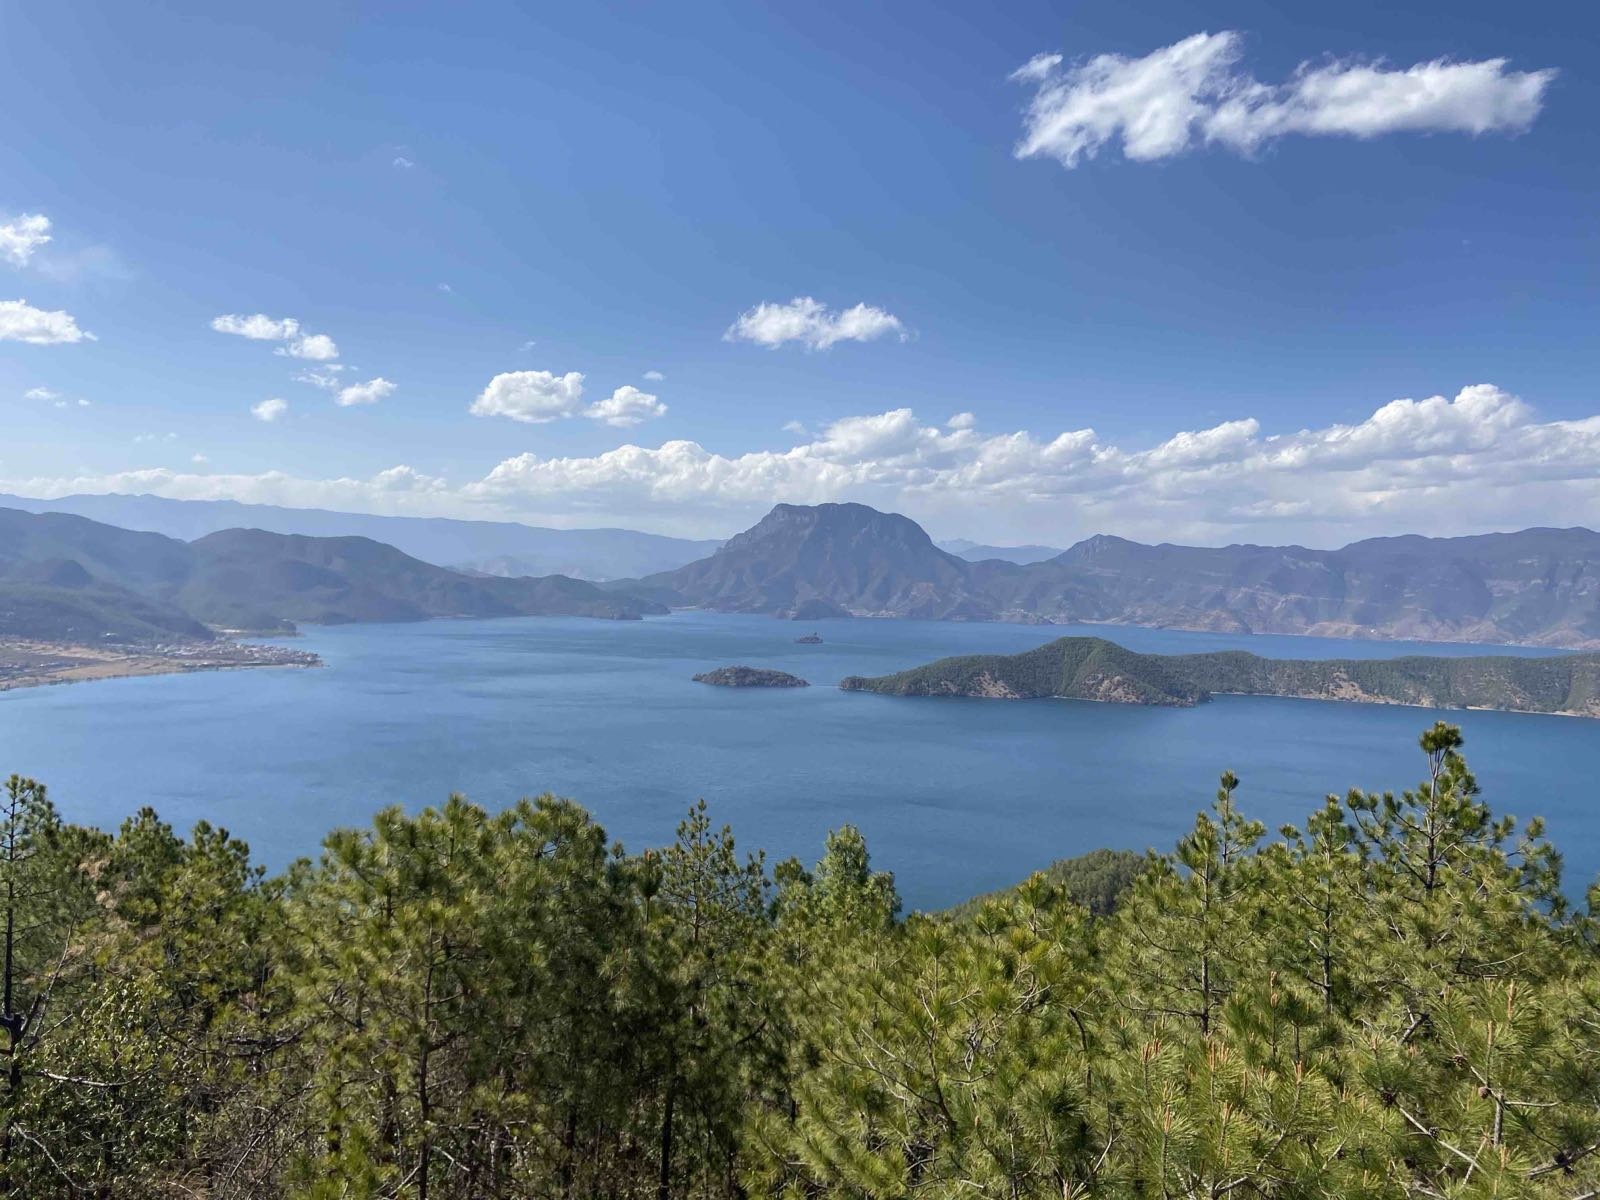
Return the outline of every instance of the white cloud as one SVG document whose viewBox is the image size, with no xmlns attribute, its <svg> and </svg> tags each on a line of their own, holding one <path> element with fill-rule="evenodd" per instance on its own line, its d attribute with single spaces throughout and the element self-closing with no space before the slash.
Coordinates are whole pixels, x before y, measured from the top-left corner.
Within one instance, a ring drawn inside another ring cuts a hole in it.
<svg viewBox="0 0 1600 1200">
<path fill-rule="evenodd" d="M 341 382 L 339 374 L 344 368 L 338 364 L 331 364 L 318 368 L 309 368 L 293 376 L 293 380 L 330 391 L 337 390 Z"/>
<path fill-rule="evenodd" d="M 22 299 L 0 301 L 0 341 L 17 341 L 36 345 L 67 344 L 96 340 L 93 334 L 80 329 L 71 315 L 61 310 L 50 311 L 34 308 Z"/>
<path fill-rule="evenodd" d="M 1504 58 L 1462 63 L 1439 59 L 1396 70 L 1379 61 L 1339 60 L 1317 64 L 1303 63 L 1284 84 L 1262 84 L 1237 67 L 1244 46 L 1240 33 L 1199 33 L 1137 59 L 1108 53 L 1066 66 L 1061 54 L 1038 54 L 1010 77 L 1038 89 L 1028 107 L 1017 157 L 1049 156 L 1071 169 L 1118 140 L 1127 159 L 1149 161 L 1175 156 L 1202 144 L 1218 144 L 1248 154 L 1274 139 L 1288 135 L 1374 137 L 1397 132 L 1515 133 L 1527 130 L 1538 115 L 1555 70 L 1510 71 Z"/>
<path fill-rule="evenodd" d="M 177 440 L 177 435 L 174 431 L 165 434 L 143 433 L 135 435 L 132 440 L 136 444 L 146 444 L 160 442 L 171 442 Z"/>
<path fill-rule="evenodd" d="M 338 358 L 339 352 L 336 344 L 332 338 L 323 334 L 313 334 L 296 338 L 287 345 L 276 350 L 275 353 L 296 358 L 321 362 L 327 362 Z"/>
<path fill-rule="evenodd" d="M 453 287 L 447 282 L 442 282 L 436 285 L 438 291 L 445 294 L 453 294 Z"/>
<path fill-rule="evenodd" d="M 258 420 L 268 423 L 274 422 L 281 418 L 287 411 L 289 407 L 287 402 L 279 398 L 269 398 L 251 406 L 250 413 Z"/>
<path fill-rule="evenodd" d="M 204 453 L 196 453 L 191 456 L 191 463 L 195 465 L 205 465 L 209 463 L 209 459 Z"/>
<path fill-rule="evenodd" d="M 277 354 L 306 360 L 327 363 L 338 358 L 340 350 L 329 335 L 304 333 L 300 322 L 293 317 L 273 318 L 260 313 L 246 316 L 229 314 L 213 318 L 211 328 L 218 332 L 263 341 L 277 341 L 287 343 L 274 350 Z"/>
<path fill-rule="evenodd" d="M 581 406 L 584 375 L 578 372 L 569 372 L 560 376 L 548 371 L 518 371 L 496 375 L 470 406 L 469 411 L 476 416 L 503 416 L 522 423 L 540 424 L 575 415 Z"/>
<path fill-rule="evenodd" d="M 299 322 L 293 318 L 277 319 L 259 313 L 247 316 L 229 314 L 215 317 L 209 325 L 216 332 L 240 336 L 253 340 L 266 340 L 279 341 L 295 337 L 299 332 Z"/>
<path fill-rule="evenodd" d="M 798 435 L 804 436 L 808 435 L 808 429 L 806 425 L 799 420 L 791 419 L 781 426 L 782 431 Z"/>
<path fill-rule="evenodd" d="M 345 407 L 377 403 L 393 393 L 397 389 L 395 384 L 380 376 L 363 383 L 350 385 L 339 390 L 335 399 L 336 404 Z"/>
<path fill-rule="evenodd" d="M 29 389 L 23 393 L 25 399 L 35 401 L 52 401 L 58 398 L 60 394 L 49 388 L 40 386 Z"/>
<path fill-rule="evenodd" d="M 902 322 L 888 311 L 861 303 L 836 313 L 812 297 L 798 297 L 787 304 L 763 303 L 742 314 L 724 334 L 724 340 L 743 340 L 773 348 L 795 340 L 812 349 L 825 349 L 841 341 L 870 341 L 894 332 L 903 341 L 906 335 Z"/>
<path fill-rule="evenodd" d="M 935 531 L 1059 544 L 1102 531 L 1152 541 L 1336 545 L 1368 535 L 1422 532 L 1445 535 L 1573 522 L 1573 514 L 1600 510 L 1600 416 L 1543 421 L 1528 403 L 1492 385 L 1479 384 L 1447 397 L 1393 400 L 1358 422 L 1271 434 L 1249 416 L 1172 434 L 1152 445 L 1124 447 L 1085 428 L 1038 436 L 1026 431 L 992 433 L 925 424 L 908 408 L 842 419 L 784 449 L 725 454 L 682 439 L 651 447 L 624 445 L 590 457 L 508 457 L 478 479 L 456 486 L 405 469 L 367 479 L 300 479 L 278 471 L 255 476 L 178 475 L 156 471 L 67 479 L 0 480 L 0 491 L 40 496 L 116 491 L 429 515 L 504 515 L 540 523 L 624 524 L 704 536 L 727 535 L 757 518 L 775 501 L 806 503 L 848 499 L 908 513 Z"/>
<path fill-rule="evenodd" d="M 665 380 L 664 374 L 658 370 L 648 370 L 643 373 L 643 378 L 648 381 L 655 382 L 660 382 Z"/>
<path fill-rule="evenodd" d="M 951 430 L 969 430 L 975 428 L 977 423 L 975 414 L 965 411 L 954 414 L 946 423 L 946 427 Z"/>
<path fill-rule="evenodd" d="M 642 391 L 630 385 L 624 385 L 617 388 L 610 397 L 590 405 L 584 411 L 584 415 L 614 427 L 632 427 L 649 419 L 665 416 L 668 407 L 654 395 Z"/>
<path fill-rule="evenodd" d="M 51 241 L 51 220 L 40 214 L 24 214 L 0 224 L 0 259 L 19 267 L 27 265 L 37 249 Z"/>
<path fill-rule="evenodd" d="M 399 169 L 408 170 L 415 167 L 415 162 L 403 156 L 397 156 L 392 161 L 392 166 Z"/>
</svg>

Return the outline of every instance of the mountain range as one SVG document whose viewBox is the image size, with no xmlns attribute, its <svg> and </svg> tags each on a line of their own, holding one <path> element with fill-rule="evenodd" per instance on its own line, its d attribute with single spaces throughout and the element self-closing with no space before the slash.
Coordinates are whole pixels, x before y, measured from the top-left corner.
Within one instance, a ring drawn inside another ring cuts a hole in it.
<svg viewBox="0 0 1600 1200">
<path fill-rule="evenodd" d="M 248 529 L 227 529 L 187 542 L 154 533 L 128 530 L 63 513 L 32 513 L 0 507 L 0 635 L 62 641 L 144 641 L 210 637 L 213 629 L 268 631 L 291 629 L 296 622 L 410 621 L 445 616 L 573 615 L 626 619 L 666 610 L 660 605 L 568 577 L 502 578 L 473 575 L 441 568 L 364 537 L 311 537 Z"/>
<path fill-rule="evenodd" d="M 44 500 L 0 494 L 0 506 L 28 511 L 71 513 L 125 529 L 155 532 L 187 542 L 226 529 L 247 528 L 316 537 L 361 536 L 390 545 L 415 558 L 438 566 L 504 576 L 563 575 L 595 581 L 638 576 L 672 569 L 715 551 L 720 541 L 682 539 L 623 529 L 550 529 L 509 522 L 370 515 L 245 503 L 229 500 L 179 500 L 149 495 L 74 495 Z"/>
<path fill-rule="evenodd" d="M 1584 528 L 1540 529 L 1452 538 L 1408 536 L 1361 540 L 1336 550 L 1239 545 L 1212 548 L 1145 544 L 1105 535 L 1090 538 L 1045 561 L 1023 564 L 991 559 L 973 562 L 942 549 L 911 519 L 856 504 L 782 505 L 708 558 L 625 585 L 668 604 L 737 612 L 757 612 L 808 620 L 831 615 L 1140 625 L 1219 631 L 1600 648 L 1600 534 Z"/>
</svg>

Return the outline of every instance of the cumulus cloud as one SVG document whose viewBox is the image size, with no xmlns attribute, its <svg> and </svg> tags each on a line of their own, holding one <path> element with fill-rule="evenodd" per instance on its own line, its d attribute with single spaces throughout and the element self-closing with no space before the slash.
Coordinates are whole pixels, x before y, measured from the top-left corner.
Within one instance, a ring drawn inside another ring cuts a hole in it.
<svg viewBox="0 0 1600 1200">
<path fill-rule="evenodd" d="M 378 377 L 366 382 L 347 386 L 340 389 L 335 398 L 335 403 L 341 407 L 375 404 L 392 394 L 396 389 L 396 385 L 384 378 Z"/>
<path fill-rule="evenodd" d="M 42 310 L 31 306 L 23 299 L 0 301 L 0 341 L 15 341 L 38 345 L 67 344 L 96 340 L 95 335 L 79 328 L 71 314 L 58 310 Z"/>
<path fill-rule="evenodd" d="M 288 410 L 289 406 L 287 402 L 280 398 L 269 398 L 251 406 L 250 412 L 255 419 L 268 423 L 277 422 Z"/>
<path fill-rule="evenodd" d="M 475 416 L 503 416 L 522 423 L 540 424 L 575 415 L 581 407 L 584 374 L 572 371 L 559 376 L 547 370 L 509 372 L 496 375 L 469 407 L 469 411 Z"/>
<path fill-rule="evenodd" d="M 624 385 L 617 388 L 610 397 L 590 405 L 584 411 L 584 415 L 614 427 L 632 427 L 649 419 L 665 416 L 668 407 L 654 395 L 642 391 L 630 385 Z"/>
<path fill-rule="evenodd" d="M 0 259 L 19 267 L 27 265 L 37 249 L 51 241 L 51 221 L 41 214 L 24 214 L 11 220 L 0 223 Z"/>
<path fill-rule="evenodd" d="M 277 349 L 275 353 L 291 357 L 321 362 L 331 361 L 338 358 L 339 352 L 336 344 L 332 338 L 323 334 L 312 334 L 295 338 L 286 345 Z"/>
<path fill-rule="evenodd" d="M 0 487 L 44 499 L 73 494 L 152 494 L 178 499 L 235 499 L 242 502 L 403 515 L 435 515 L 450 508 L 441 506 L 441 497 L 449 492 L 444 480 L 421 473 L 406 465 L 398 465 L 367 478 L 303 479 L 277 470 L 254 474 L 223 474 L 148 468 L 102 475 L 0 479 Z"/>
<path fill-rule="evenodd" d="M 946 427 L 951 430 L 967 430 L 975 428 L 977 423 L 976 416 L 970 412 L 964 411 L 954 414 L 946 423 Z"/>
<path fill-rule="evenodd" d="M 59 393 L 47 387 L 40 386 L 29 389 L 23 393 L 25 399 L 35 401 L 53 401 L 59 397 Z"/>
<path fill-rule="evenodd" d="M 663 373 L 658 370 L 648 370 L 643 373 L 643 378 L 648 381 L 655 382 L 659 382 L 664 381 L 665 377 Z"/>
<path fill-rule="evenodd" d="M 1271 433 L 1249 415 L 1172 434 L 1151 445 L 1123 446 L 1084 427 L 1046 435 L 927 424 L 906 408 L 838 420 L 815 433 L 798 432 L 789 448 L 723 454 L 693 441 L 672 440 L 655 447 L 627 444 L 593 456 L 545 457 L 530 453 L 507 458 L 479 478 L 456 486 L 404 471 L 363 480 L 298 479 L 276 471 L 259 476 L 175 476 L 158 472 L 75 479 L 0 480 L 0 491 L 48 497 L 72 492 L 127 491 L 378 511 L 519 517 L 528 520 L 642 525 L 685 534 L 722 537 L 748 524 L 776 501 L 807 503 L 849 499 L 908 513 L 936 533 L 1062 543 L 1103 531 L 1146 540 L 1214 544 L 1235 541 L 1337 545 L 1363 536 L 1412 532 L 1455 534 L 1571 522 L 1600 505 L 1600 414 L 1573 420 L 1543 420 L 1527 402 L 1491 384 L 1477 384 L 1448 396 L 1392 400 L 1358 422 Z"/>
<path fill-rule="evenodd" d="M 860 303 L 842 311 L 833 311 L 810 296 L 796 298 L 786 304 L 762 303 L 742 314 L 724 334 L 724 340 L 750 342 L 772 348 L 794 341 L 816 350 L 826 349 L 841 341 L 870 341 L 892 333 L 905 341 L 906 334 L 902 321 L 883 309 Z"/>
<path fill-rule="evenodd" d="M 1292 135 L 1368 138 L 1401 132 L 1485 134 L 1525 132 L 1539 114 L 1555 70 L 1512 71 L 1503 57 L 1462 63 L 1440 58 L 1401 69 L 1376 60 L 1339 60 L 1302 64 L 1285 83 L 1263 84 L 1239 67 L 1244 41 L 1238 32 L 1200 33 L 1139 58 L 1107 53 L 1068 65 L 1060 54 L 1038 54 L 1010 77 L 1035 88 L 1016 153 L 1019 158 L 1050 156 L 1070 169 L 1118 141 L 1126 159 L 1148 162 L 1178 155 L 1199 145 L 1218 144 L 1245 155 L 1280 137 Z"/>
<path fill-rule="evenodd" d="M 339 352 L 336 343 L 329 335 L 305 333 L 299 321 L 294 318 L 273 318 L 261 313 L 248 315 L 228 314 L 213 318 L 210 324 L 213 330 L 254 340 L 285 342 L 274 352 L 281 355 L 321 362 L 328 362 L 338 358 Z"/>
</svg>

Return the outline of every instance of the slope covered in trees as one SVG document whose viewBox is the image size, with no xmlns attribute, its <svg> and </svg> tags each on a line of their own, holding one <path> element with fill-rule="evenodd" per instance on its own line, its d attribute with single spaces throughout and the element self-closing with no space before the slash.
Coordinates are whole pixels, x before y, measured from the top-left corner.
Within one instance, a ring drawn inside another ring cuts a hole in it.
<svg viewBox="0 0 1600 1200">
<path fill-rule="evenodd" d="M 887 676 L 844 678 L 842 689 L 903 696 L 957 696 L 1006 699 L 1069 698 L 1138 704 L 1191 706 L 1218 694 L 1239 694 L 1576 715 L 1600 717 L 1600 655 L 1442 657 L 1411 656 L 1389 659 L 1273 660 L 1238 651 L 1183 655 L 1140 654 L 1100 638 L 1068 637 L 1019 654 L 957 656 Z"/>
<path fill-rule="evenodd" d="M 332 833 L 319 859 L 269 879 L 226 832 L 203 823 L 185 840 L 145 809 L 113 835 L 63 824 L 39 785 L 13 777 L 0 800 L 0 892 L 8 930 L 0 1031 L 0 1195 L 38 1197 L 728 1197 L 1359 1197 L 1591 1197 L 1600 1185 L 1600 924 L 1562 897 L 1557 856 L 1538 826 L 1492 813 L 1459 752 L 1460 735 L 1442 723 L 1423 735 L 1423 782 L 1404 793 L 1331 798 L 1272 839 L 1243 813 L 1231 774 L 1171 855 L 1149 857 L 1127 887 L 1125 864 L 1110 860 L 1115 911 L 1096 917 L 1047 873 L 958 914 L 899 917 L 895 888 L 849 827 L 831 836 L 815 869 L 744 856 L 698 805 L 665 849 L 627 854 L 578 806 L 546 796 L 493 815 L 459 798 L 413 816 L 387 809 L 367 829 Z"/>
<path fill-rule="evenodd" d="M 409 621 L 446 616 L 570 615 L 621 618 L 665 611 L 664 606 L 567 577 L 503 578 L 463 574 L 416 560 L 390 546 L 361 537 L 319 538 L 242 529 L 220 531 L 187 543 L 153 533 L 130 531 L 62 513 L 31 513 L 0 507 L 0 634 L 54 640 L 88 641 L 210 636 L 205 626 L 257 630 L 288 628 L 297 622 Z"/>
</svg>

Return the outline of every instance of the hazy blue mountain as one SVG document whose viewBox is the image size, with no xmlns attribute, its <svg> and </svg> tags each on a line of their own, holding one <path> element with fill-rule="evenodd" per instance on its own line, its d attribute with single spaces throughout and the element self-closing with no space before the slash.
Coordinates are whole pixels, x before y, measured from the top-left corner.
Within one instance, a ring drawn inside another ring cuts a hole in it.
<svg viewBox="0 0 1600 1200">
<path fill-rule="evenodd" d="M 218 531 L 188 543 L 153 533 L 125 530 L 73 515 L 0 508 L 0 633 L 62 640 L 69 635 L 142 641 L 157 635 L 207 636 L 204 626 L 260 630 L 284 628 L 298 622 L 406 621 L 448 616 L 572 615 L 627 619 L 663 607 L 568 577 L 500 578 L 468 575 L 429 564 L 365 537 L 321 538 L 242 529 Z"/>
<path fill-rule="evenodd" d="M 1600 534 L 1587 529 L 1539 529 L 1453 538 L 1413 536 L 1364 540 L 1336 550 L 1238 545 L 1212 548 L 1146 544 L 1096 535 L 1043 562 L 1020 564 L 994 559 L 973 562 L 940 549 L 908 518 L 858 505 L 778 506 L 756 526 L 731 540 L 716 555 L 631 585 L 666 602 L 729 611 L 876 616 L 1130 624 L 1207 630 L 1600 648 Z"/>
<path fill-rule="evenodd" d="M 126 529 L 156 532 L 185 542 L 230 528 L 256 528 L 278 533 L 323 537 L 362 536 L 388 544 L 423 562 L 499 575 L 564 575 L 596 581 L 639 576 L 672 569 L 715 551 L 720 541 L 674 538 L 622 529 L 559 530 L 506 522 L 387 516 L 242 503 L 230 500 L 174 500 L 153 495 L 72 495 L 47 501 L 0 495 L 0 505 L 35 512 L 67 512 Z"/>
<path fill-rule="evenodd" d="M 999 546 L 982 544 L 959 538 L 935 542 L 939 548 L 969 561 L 979 561 L 994 559 L 1024 565 L 1056 557 L 1064 552 L 1059 548 L 1039 545 Z"/>
</svg>

